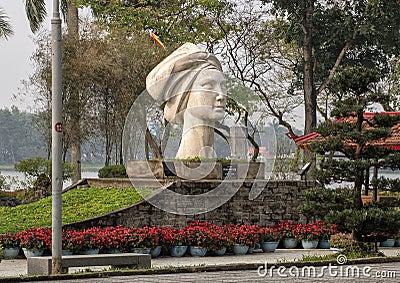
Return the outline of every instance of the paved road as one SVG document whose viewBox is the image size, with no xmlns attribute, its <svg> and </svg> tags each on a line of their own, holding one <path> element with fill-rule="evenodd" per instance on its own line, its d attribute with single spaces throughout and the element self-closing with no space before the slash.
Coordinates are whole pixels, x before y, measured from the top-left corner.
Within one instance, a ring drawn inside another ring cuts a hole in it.
<svg viewBox="0 0 400 283">
<path fill-rule="evenodd" d="M 89 278 L 77 280 L 62 280 L 57 282 L 71 282 L 99 283 L 103 282 L 110 283 L 147 282 L 160 282 L 164 283 L 181 282 L 294 282 L 298 283 L 307 282 L 352 282 L 375 283 L 396 283 L 400 282 L 400 262 L 389 263 L 350 265 L 345 265 L 329 268 L 329 266 L 315 267 L 289 267 L 284 270 L 278 270 L 274 269 L 271 276 L 271 266 L 267 266 L 268 270 L 268 274 L 264 274 L 266 268 L 262 267 L 257 270 L 206 272 L 171 274 L 147 275 L 123 276 L 116 276 L 108 278 Z M 52 282 L 50 281 L 39 281 L 42 282 Z"/>
</svg>

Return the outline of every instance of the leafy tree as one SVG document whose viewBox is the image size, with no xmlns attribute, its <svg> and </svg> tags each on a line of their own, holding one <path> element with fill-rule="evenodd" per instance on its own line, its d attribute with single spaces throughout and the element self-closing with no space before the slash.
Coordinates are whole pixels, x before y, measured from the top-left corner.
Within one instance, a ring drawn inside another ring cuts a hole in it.
<svg viewBox="0 0 400 283">
<path fill-rule="evenodd" d="M 333 116 L 338 120 L 334 122 L 328 121 L 318 126 L 317 131 L 322 136 L 312 142 L 310 146 L 311 150 L 320 154 L 328 152 L 341 152 L 346 158 L 324 160 L 321 165 L 321 169 L 318 173 L 318 178 L 325 183 L 343 180 L 354 182 L 354 193 L 353 198 L 354 208 L 358 210 L 362 209 L 361 192 L 365 177 L 364 172 L 372 166 L 379 167 L 395 164 L 390 162 L 395 156 L 396 150 L 389 146 L 385 146 L 384 140 L 391 135 L 391 128 L 400 122 L 400 115 L 390 115 L 378 114 L 368 117 L 364 113 L 372 103 L 388 102 L 390 96 L 377 92 L 374 87 L 381 77 L 375 69 L 352 67 L 347 67 L 336 74 L 332 81 L 331 91 L 335 94 Z"/>
<path fill-rule="evenodd" d="M 2 38 L 6 39 L 12 35 L 13 35 L 13 31 L 11 26 L 8 20 L 8 17 L 3 9 L 0 6 L 0 38 Z"/>
<path fill-rule="evenodd" d="M 134 100 L 145 88 L 145 78 L 147 74 L 167 51 L 154 46 L 152 41 L 147 34 L 138 33 L 129 38 L 118 32 L 111 32 L 105 37 L 101 30 L 95 25 L 84 23 L 79 41 L 64 36 L 63 53 L 63 109 L 64 129 L 63 134 L 65 157 L 72 139 L 77 139 L 76 134 L 81 142 L 99 138 L 105 143 L 105 164 L 109 165 L 113 162 L 122 164 L 122 132 L 126 116 Z M 27 83 L 36 88 L 36 100 L 42 119 L 43 133 L 51 140 L 48 126 L 51 121 L 49 113 L 51 104 L 50 90 L 51 82 L 50 47 L 48 35 L 44 35 L 37 43 L 38 47 L 33 57 L 36 67 L 35 72 Z M 79 117 L 79 127 L 72 121 L 75 117 Z"/>
<path fill-rule="evenodd" d="M 25 10 L 32 32 L 36 33 L 38 30 L 46 15 L 45 0 L 25 0 Z M 3 9 L 0 6 L 0 38 L 6 39 L 13 34 L 12 27 L 8 20 L 8 18 Z"/>
<path fill-rule="evenodd" d="M 121 1 L 117 0 L 107 1 L 85 0 L 75 0 L 76 3 L 91 8 L 96 19 L 106 28 L 122 30 L 127 34 L 141 32 L 147 32 L 148 29 L 153 29 L 162 39 L 168 49 L 171 47 L 171 52 L 177 46 L 185 42 L 200 42 L 205 43 L 211 46 L 213 42 L 221 36 L 221 31 L 216 24 L 217 19 L 223 20 L 226 14 L 230 12 L 233 5 L 226 1 L 209 0 L 195 1 L 194 0 L 186 1 L 181 0 L 175 1 L 170 0 L 154 1 L 149 0 L 141 1 L 133 0 Z"/>
<path fill-rule="evenodd" d="M 280 124 L 293 131 L 290 119 L 295 118 L 289 116 L 291 111 L 301 105 L 303 101 L 300 92 L 296 92 L 292 84 L 295 77 L 295 70 L 302 56 L 294 42 L 286 42 L 282 37 L 280 26 L 284 25 L 284 21 L 269 17 L 270 11 L 269 6 L 263 6 L 257 1 L 236 1 L 237 5 L 227 17 L 225 21 L 230 24 L 228 30 L 222 20 L 217 22 L 223 33 L 223 37 L 219 45 L 215 46 L 215 52 L 222 57 L 227 67 L 228 74 L 237 79 L 252 90 L 261 98 L 263 110 L 268 114 L 276 117 Z"/>
<path fill-rule="evenodd" d="M 295 41 L 302 50 L 302 63 L 298 65 L 298 80 L 302 82 L 302 87 L 304 94 L 305 118 L 305 134 L 313 132 L 317 124 L 316 114 L 318 106 L 317 99 L 326 89 L 339 66 L 349 66 L 360 65 L 377 68 L 382 75 L 387 73 L 388 69 L 387 59 L 394 55 L 398 55 L 400 50 L 400 38 L 398 34 L 400 19 L 399 13 L 400 3 L 395 0 L 332 1 L 298 0 L 291 1 L 281 0 L 263 0 L 262 2 L 272 4 L 272 12 L 286 20 L 286 24 L 281 26 L 282 34 L 288 42 Z"/>
<path fill-rule="evenodd" d="M 34 119 L 34 115 L 20 110 L 14 106 L 10 109 L 5 108 L 0 110 L 0 164 L 9 165 L 18 162 L 22 159 L 44 154 L 40 136 L 36 131 L 35 124 L 31 121 Z"/>
</svg>

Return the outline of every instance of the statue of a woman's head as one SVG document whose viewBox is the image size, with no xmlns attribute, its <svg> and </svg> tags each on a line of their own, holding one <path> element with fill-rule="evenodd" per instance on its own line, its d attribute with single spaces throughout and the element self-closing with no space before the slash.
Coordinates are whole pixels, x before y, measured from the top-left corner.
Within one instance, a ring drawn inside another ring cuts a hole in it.
<svg viewBox="0 0 400 283">
<path fill-rule="evenodd" d="M 195 45 L 191 43 L 186 43 L 171 54 L 152 70 L 147 77 L 146 82 L 146 87 L 149 94 L 156 100 L 165 104 L 164 111 L 164 116 L 167 121 L 178 124 L 183 125 L 183 130 L 181 142 L 176 157 L 180 159 L 199 157 L 211 158 L 215 157 L 214 146 L 214 129 L 215 121 L 221 120 L 224 116 L 226 103 L 226 80 L 222 72 L 221 64 L 213 54 L 203 51 Z"/>
<path fill-rule="evenodd" d="M 164 110 L 165 119 L 171 122 L 179 124 L 184 124 L 185 117 L 184 113 L 187 112 L 198 119 L 215 121 L 223 119 L 226 102 L 226 81 L 222 71 L 221 64 L 213 54 L 203 51 L 198 47 L 191 43 L 185 43 L 165 59 L 150 72 L 146 80 L 146 86 L 149 93 L 154 99 L 162 102 L 166 102 Z"/>
</svg>

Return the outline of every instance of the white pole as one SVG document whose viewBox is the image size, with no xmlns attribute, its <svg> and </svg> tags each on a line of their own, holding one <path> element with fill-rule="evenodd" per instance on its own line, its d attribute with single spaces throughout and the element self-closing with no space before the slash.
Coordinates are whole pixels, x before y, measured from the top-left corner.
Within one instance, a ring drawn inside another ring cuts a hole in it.
<svg viewBox="0 0 400 283">
<path fill-rule="evenodd" d="M 53 15 L 51 21 L 52 56 L 52 273 L 54 274 L 61 273 L 62 269 L 62 197 L 61 195 L 62 191 L 62 89 L 61 84 L 62 80 L 61 71 L 61 22 L 59 10 L 59 0 L 53 0 Z"/>
</svg>

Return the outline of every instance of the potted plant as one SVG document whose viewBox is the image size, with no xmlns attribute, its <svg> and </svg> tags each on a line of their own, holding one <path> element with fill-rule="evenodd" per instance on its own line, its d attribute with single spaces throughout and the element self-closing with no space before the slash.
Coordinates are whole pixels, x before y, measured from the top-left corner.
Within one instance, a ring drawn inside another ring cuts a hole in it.
<svg viewBox="0 0 400 283">
<path fill-rule="evenodd" d="M 126 247 L 127 237 L 129 234 L 130 229 L 119 225 L 118 226 L 106 227 L 103 229 L 104 239 L 104 245 L 103 252 L 109 254 L 125 252 L 127 250 Z"/>
<path fill-rule="evenodd" d="M 259 230 L 259 240 L 261 244 L 261 249 L 265 252 L 274 252 L 276 248 L 277 248 L 282 237 L 282 236 L 279 230 L 272 226 L 268 226 L 270 227 L 260 227 Z"/>
<path fill-rule="evenodd" d="M 71 235 L 70 240 L 73 245 L 74 253 L 81 254 L 98 254 L 101 249 L 103 249 L 105 241 L 105 236 L 102 232 L 102 229 L 98 227 L 93 227 L 78 231 L 73 231 Z"/>
<path fill-rule="evenodd" d="M 162 236 L 167 245 L 168 246 L 170 255 L 174 257 L 179 257 L 183 256 L 186 252 L 188 247 L 187 238 L 186 234 L 184 229 L 177 228 L 171 227 L 164 227 L 162 231 Z"/>
<path fill-rule="evenodd" d="M 19 253 L 20 249 L 20 240 L 17 234 L 11 233 L 0 234 L 0 246 L 2 247 L 2 251 L 4 259 L 13 259 L 17 257 Z"/>
<path fill-rule="evenodd" d="M 208 250 L 216 250 L 218 245 L 220 245 L 220 241 L 218 233 L 223 231 L 221 228 L 211 223 L 207 222 L 200 221 L 196 221 L 189 224 L 185 229 L 187 237 L 188 243 L 190 246 L 190 252 L 192 256 L 204 256 Z"/>
<path fill-rule="evenodd" d="M 228 226 L 224 225 L 225 226 L 216 226 L 213 228 L 211 236 L 213 245 L 212 244 L 213 249 L 212 250 L 214 255 L 220 256 L 225 254 L 227 249 L 233 245 L 232 237 L 229 234 Z"/>
<path fill-rule="evenodd" d="M 281 233 L 284 248 L 294 248 L 296 247 L 298 243 L 293 232 L 297 224 L 292 221 L 281 221 L 275 225 L 276 229 Z"/>
<path fill-rule="evenodd" d="M 317 248 L 319 240 L 320 235 L 319 231 L 319 227 L 315 223 L 311 223 L 309 224 L 299 224 L 294 228 L 293 232 L 297 240 L 301 241 L 303 248 L 308 249 L 312 249 Z"/>
<path fill-rule="evenodd" d="M 240 225 L 236 225 L 232 224 L 228 226 L 228 232 L 232 240 L 233 244 L 232 248 L 234 253 L 238 255 L 242 255 L 247 253 L 249 249 L 249 247 L 252 247 L 256 242 L 256 237 L 250 225 L 246 224 Z"/>
<path fill-rule="evenodd" d="M 43 228 L 31 228 L 28 230 L 17 233 L 17 235 L 20 240 L 20 244 L 23 250 L 26 257 L 39 256 L 43 254 L 44 250 L 51 247 L 51 230 L 47 228 L 41 227 Z"/>
<path fill-rule="evenodd" d="M 65 255 L 71 255 L 73 254 L 73 250 L 74 248 L 73 243 L 71 240 L 72 229 L 62 229 L 62 254 Z"/>
<path fill-rule="evenodd" d="M 338 232 L 337 231 L 336 224 L 330 224 L 323 222 L 316 222 L 319 228 L 319 239 L 318 248 L 325 249 L 329 249 L 330 247 L 329 238 L 330 240 L 331 235 L 332 235 Z"/>
</svg>

